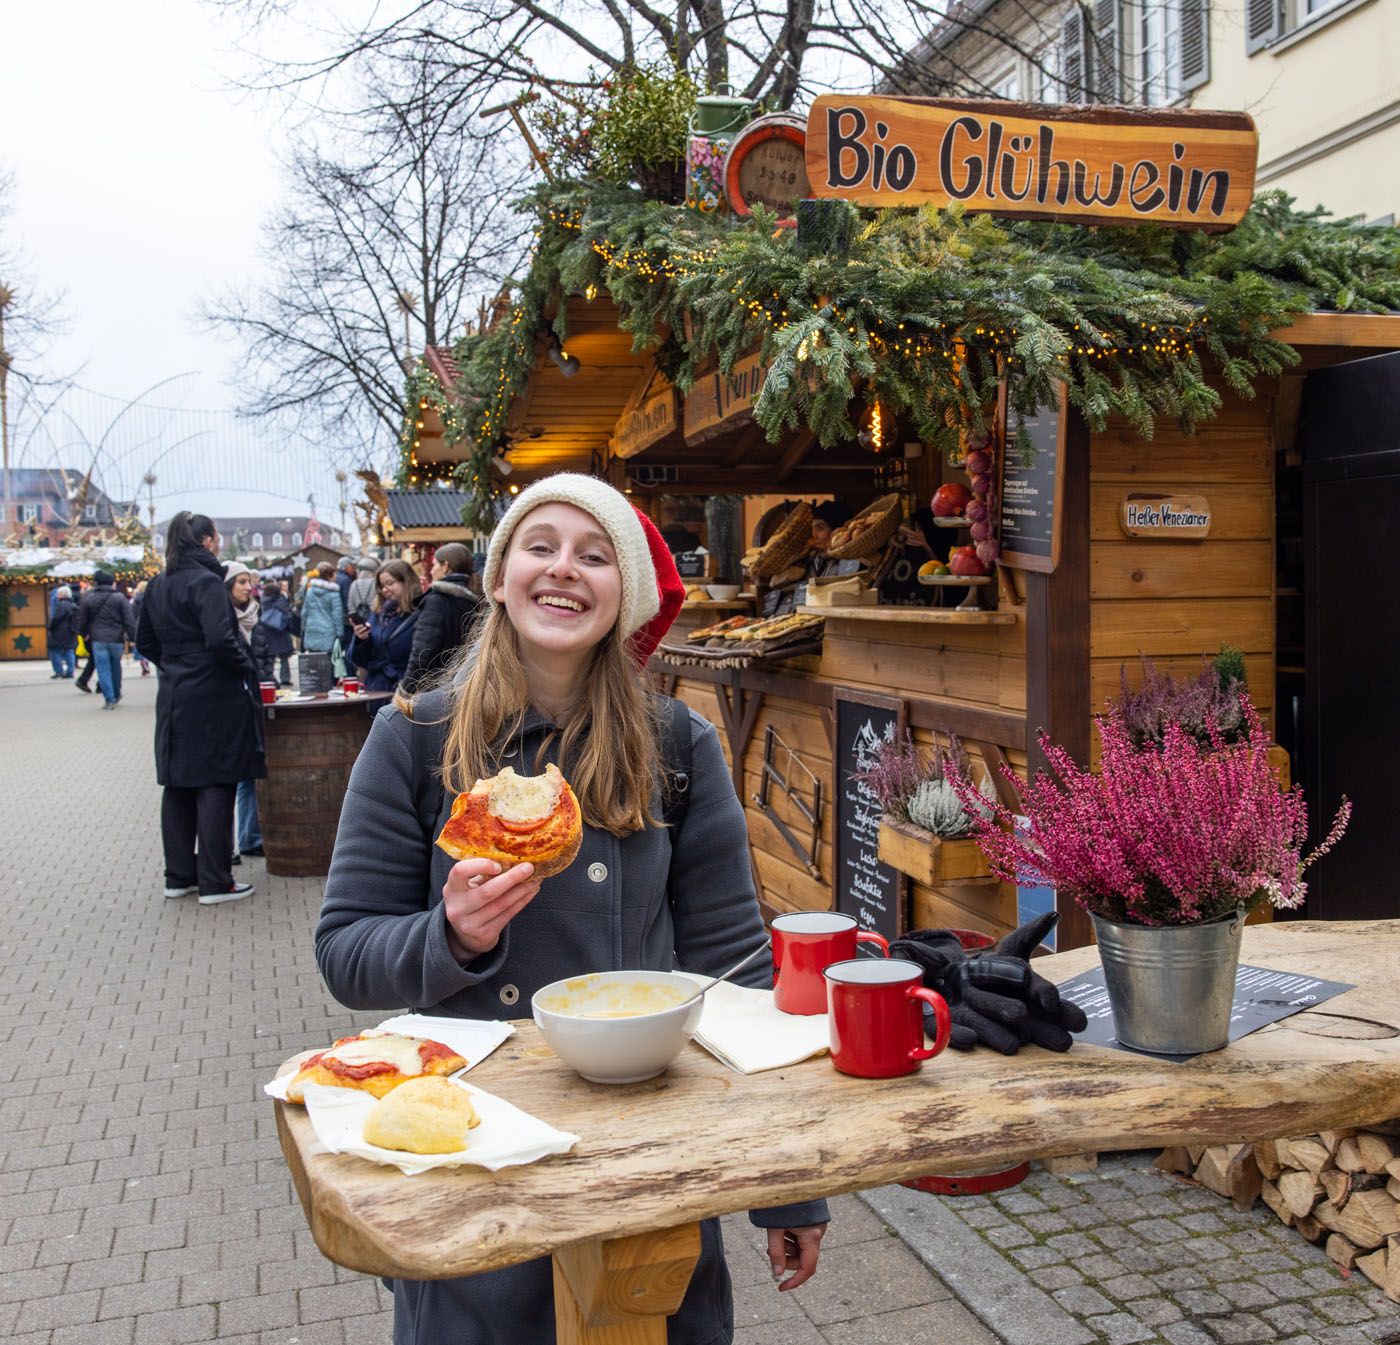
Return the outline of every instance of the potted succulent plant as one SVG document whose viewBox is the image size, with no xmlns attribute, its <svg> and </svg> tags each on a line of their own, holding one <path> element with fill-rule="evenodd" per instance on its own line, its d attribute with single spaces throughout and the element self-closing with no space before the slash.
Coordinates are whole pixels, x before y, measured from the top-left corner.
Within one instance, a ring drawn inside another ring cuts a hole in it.
<svg viewBox="0 0 1400 1345">
<path fill-rule="evenodd" d="M 951 738 L 947 750 L 935 745 L 931 752 L 924 752 L 907 733 L 904 739 L 883 742 L 873 767 L 854 777 L 872 790 L 882 810 L 878 844 L 879 859 L 926 885 L 979 880 L 991 876 L 987 861 L 972 837 L 974 818 L 990 812 L 991 781 L 987 779 L 964 800 L 951 781 L 955 772 L 967 777 L 970 763 L 956 738 Z"/>
<path fill-rule="evenodd" d="M 1009 774 L 1020 790 L 1022 818 L 998 803 L 974 819 L 977 837 L 994 873 L 1010 881 L 1044 881 L 1086 909 L 1092 917 L 1119 1040 L 1128 1046 L 1165 1054 L 1195 1054 L 1226 1045 L 1243 919 L 1255 907 L 1297 908 L 1306 898 L 1306 870 L 1341 839 L 1351 808 L 1344 797 L 1326 839 L 1306 856 L 1307 810 L 1300 788 L 1282 791 L 1268 761 L 1268 734 L 1247 696 L 1241 696 L 1242 730 L 1230 744 L 1211 718 L 1205 721 L 1205 751 L 1190 727 L 1168 717 L 1150 742 L 1142 740 L 1121 701 L 1097 721 L 1102 750 L 1098 771 L 1086 769 L 1042 734 L 1040 741 L 1049 768 L 1029 783 Z M 972 802 L 981 796 L 963 774 L 952 781 L 960 796 Z"/>
</svg>

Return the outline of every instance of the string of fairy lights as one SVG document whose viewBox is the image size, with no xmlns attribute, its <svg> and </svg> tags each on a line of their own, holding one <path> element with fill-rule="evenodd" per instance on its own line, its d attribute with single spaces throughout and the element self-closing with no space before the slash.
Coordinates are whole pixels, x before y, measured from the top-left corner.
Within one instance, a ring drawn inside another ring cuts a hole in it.
<svg viewBox="0 0 1400 1345">
<path fill-rule="evenodd" d="M 730 288 L 733 298 L 751 320 L 779 337 L 795 323 L 825 317 L 844 327 L 846 335 L 881 361 L 897 360 L 917 366 L 927 359 L 946 362 L 954 379 L 966 364 L 971 343 L 990 350 L 1002 367 L 1014 368 L 1020 360 L 1015 347 L 1022 334 L 1014 327 L 975 322 L 929 324 L 892 321 L 820 298 L 802 314 L 777 289 L 764 296 L 747 295 L 738 281 Z M 498 448 L 520 372 L 532 361 L 535 333 L 532 326 L 522 331 L 528 307 L 519 301 L 510 309 L 503 353 L 490 399 L 472 433 L 462 415 L 444 430 L 449 443 L 473 437 L 473 453 L 465 463 L 420 462 L 422 414 L 432 408 L 450 420 L 454 398 L 424 365 L 415 371 L 417 415 L 403 438 L 403 481 L 416 488 L 454 480 L 477 493 L 495 498 L 502 490 L 491 478 L 489 461 Z M 1203 314 L 1181 325 L 1140 322 L 1136 341 L 1107 330 L 1088 331 L 1073 323 L 1074 343 L 1058 356 L 1063 365 L 1079 358 L 1099 362 L 1127 357 L 1183 358 L 1201 338 L 1209 317 Z M 721 248 L 720 241 L 659 255 L 654 250 L 619 245 L 604 236 L 588 240 L 607 278 L 630 276 L 652 285 L 674 286 L 715 267 Z M 582 212 L 548 208 L 535 235 L 537 248 L 546 228 L 582 233 Z M 812 359 L 822 346 L 821 330 L 805 333 L 793 354 L 799 363 Z M 878 447 L 882 437 L 884 416 L 875 397 L 869 433 Z M 597 298 L 598 284 L 590 282 L 583 292 L 587 300 Z"/>
</svg>

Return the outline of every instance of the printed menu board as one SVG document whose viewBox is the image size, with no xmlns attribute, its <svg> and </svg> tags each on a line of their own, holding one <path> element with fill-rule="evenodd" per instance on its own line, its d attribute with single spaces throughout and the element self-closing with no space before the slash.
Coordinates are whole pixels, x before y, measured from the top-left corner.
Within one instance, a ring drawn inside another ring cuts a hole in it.
<svg viewBox="0 0 1400 1345">
<path fill-rule="evenodd" d="M 855 917 L 861 930 L 875 932 L 892 941 L 904 932 L 906 887 L 903 874 L 878 859 L 878 837 L 881 807 L 869 787 L 851 777 L 873 766 L 882 742 L 898 739 L 905 730 L 905 707 L 902 701 L 840 687 L 835 689 L 835 807 L 834 909 Z M 871 946 L 860 945 L 862 955 Z"/>
<path fill-rule="evenodd" d="M 1011 567 L 1048 573 L 1053 571 L 1059 559 L 1061 426 L 1065 418 L 1063 396 L 1058 407 L 1041 409 L 1031 418 L 1008 408 L 1001 460 L 1000 517 L 1001 563 Z M 1019 444 L 1020 430 L 1024 430 L 1032 445 L 1033 459 L 1025 463 Z"/>
</svg>

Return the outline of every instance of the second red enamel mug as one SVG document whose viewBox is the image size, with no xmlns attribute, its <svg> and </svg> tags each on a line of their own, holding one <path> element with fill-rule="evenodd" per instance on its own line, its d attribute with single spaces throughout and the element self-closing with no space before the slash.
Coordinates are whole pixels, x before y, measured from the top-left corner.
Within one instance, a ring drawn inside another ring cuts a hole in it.
<svg viewBox="0 0 1400 1345">
<path fill-rule="evenodd" d="M 869 1078 L 897 1077 L 918 1070 L 921 1062 L 940 1053 L 947 1045 L 952 1031 L 949 1010 L 942 996 L 922 985 L 922 969 L 918 964 L 898 958 L 883 959 L 861 958 L 830 965 L 824 973 L 828 991 L 831 1059 L 838 1072 Z M 933 1006 L 937 1032 L 931 1049 L 924 1046 L 923 1003 Z"/>
</svg>

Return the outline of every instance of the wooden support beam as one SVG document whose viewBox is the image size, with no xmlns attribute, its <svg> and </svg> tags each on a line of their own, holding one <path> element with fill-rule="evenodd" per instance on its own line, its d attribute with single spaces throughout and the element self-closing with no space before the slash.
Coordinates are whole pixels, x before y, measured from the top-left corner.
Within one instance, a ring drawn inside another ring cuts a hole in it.
<svg viewBox="0 0 1400 1345">
<path fill-rule="evenodd" d="M 1089 761 L 1091 744 L 1089 526 L 1090 512 L 1089 431 L 1081 414 L 1072 408 L 1061 419 L 1060 468 L 1063 514 L 1059 563 L 1052 574 L 1025 572 L 1027 705 L 1024 727 L 1031 775 L 1047 765 L 1035 739 L 1041 729 L 1081 764 Z M 1065 951 L 1091 942 L 1089 917 L 1078 905 L 1067 899 L 1061 901 L 1057 948 Z"/>
<path fill-rule="evenodd" d="M 553 1256 L 556 1335 L 559 1345 L 666 1345 L 666 1318 L 678 1310 L 700 1254 L 700 1228 L 696 1222 L 674 1228 L 614 1239 L 589 1241 L 558 1249 Z"/>
</svg>

